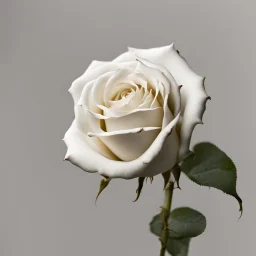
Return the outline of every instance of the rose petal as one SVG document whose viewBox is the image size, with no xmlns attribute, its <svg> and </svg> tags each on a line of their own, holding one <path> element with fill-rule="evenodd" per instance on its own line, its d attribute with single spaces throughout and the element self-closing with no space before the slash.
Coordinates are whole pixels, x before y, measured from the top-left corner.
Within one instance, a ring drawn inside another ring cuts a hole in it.
<svg viewBox="0 0 256 256">
<path fill-rule="evenodd" d="M 144 132 L 151 131 L 159 130 L 162 128 L 160 127 L 140 127 L 136 128 L 128 129 L 124 130 L 120 130 L 108 132 L 100 132 L 96 133 L 92 132 L 88 132 L 87 135 L 90 137 L 109 137 L 119 135 L 128 135 L 132 134 L 141 133 L 143 130 Z"/>
<path fill-rule="evenodd" d="M 178 138 L 172 131 L 173 127 L 175 127 L 179 119 L 179 113 L 170 124 L 163 129 L 147 150 L 138 158 L 132 161 L 127 162 L 110 160 L 99 154 L 91 149 L 86 142 L 82 133 L 77 128 L 75 121 L 66 133 L 64 140 L 68 148 L 66 159 L 70 161 L 82 169 L 88 172 L 98 172 L 102 175 L 112 178 L 120 178 L 129 179 L 139 177 L 153 176 L 168 170 L 176 163 L 178 152 Z"/>
<path fill-rule="evenodd" d="M 119 101 L 109 102 L 111 109 L 99 104 L 104 104 L 103 94 L 106 85 L 115 72 L 109 72 L 102 75 L 95 80 L 88 82 L 84 87 L 82 91 L 81 96 L 77 104 L 83 107 L 85 110 L 90 112 L 93 116 L 98 118 L 103 119 L 111 117 L 115 117 L 127 114 L 136 107 L 140 103 L 143 96 L 141 91 L 139 89 L 137 94 L 131 99 L 132 94 L 126 98 Z M 129 85 L 121 85 L 117 87 L 121 90 Z M 102 109 L 105 112 L 102 115 Z M 136 87 L 138 85 L 133 85 Z M 115 111 L 115 107 L 117 108 Z"/>
<path fill-rule="evenodd" d="M 138 109 L 146 108 L 150 108 L 151 105 L 154 99 L 154 97 L 152 93 L 152 88 L 147 94 L 146 92 L 146 96 L 142 102 L 137 108 Z"/>
<path fill-rule="evenodd" d="M 122 83 L 122 81 L 126 79 L 128 75 L 132 73 L 134 70 L 135 69 L 125 68 L 121 68 L 123 69 L 118 69 L 115 73 L 108 81 L 104 89 L 104 96 L 103 94 L 104 102 L 106 107 L 110 107 L 109 101 L 111 101 L 114 97 L 117 91 L 117 87 Z"/>
<path fill-rule="evenodd" d="M 169 108 L 168 103 L 169 94 L 166 94 L 164 101 L 164 108 L 163 106 L 164 111 L 164 115 L 162 121 L 162 128 L 166 127 L 173 119 L 173 115 Z"/>
<path fill-rule="evenodd" d="M 164 67 L 151 62 L 148 60 L 140 58 L 138 58 L 139 61 L 147 67 L 157 70 L 158 74 L 159 75 L 160 75 L 159 72 L 160 71 L 164 77 L 164 81 L 165 82 L 161 83 L 165 88 L 165 92 L 170 95 L 169 99 L 169 101 L 168 103 L 170 107 L 172 112 L 176 115 L 180 108 L 181 103 L 180 92 L 180 88 L 171 73 Z M 161 81 L 163 78 L 160 78 Z"/>
<path fill-rule="evenodd" d="M 131 73 L 130 75 L 128 75 L 127 79 L 131 80 L 132 81 L 138 85 L 141 85 L 145 90 L 146 92 L 147 88 L 147 80 L 143 74 L 139 73 L 136 73 L 135 72 Z"/>
<path fill-rule="evenodd" d="M 138 62 L 132 61 L 129 62 L 119 63 L 108 62 L 104 65 L 91 69 L 87 72 L 87 71 L 73 82 L 69 90 L 73 98 L 74 102 L 76 105 L 81 95 L 81 93 L 85 85 L 89 82 L 96 79 L 100 76 L 108 72 L 113 71 L 124 68 L 128 68 L 135 69 Z"/>
<path fill-rule="evenodd" d="M 195 125 L 202 122 L 202 116 L 205 110 L 206 102 L 208 98 L 204 88 L 204 78 L 196 74 L 188 65 L 184 58 L 179 55 L 173 45 L 158 48 L 146 49 L 138 49 L 130 48 L 129 50 L 137 55 L 141 58 L 149 60 L 150 62 L 158 64 L 166 67 L 173 76 L 177 83 L 183 86 L 181 91 L 183 110 L 182 120 L 180 130 L 178 131 L 180 138 L 180 150 L 179 155 L 181 159 L 189 153 L 189 146 L 191 138 L 192 133 Z"/>
<path fill-rule="evenodd" d="M 108 63 L 107 61 L 103 61 L 93 60 L 86 70 L 85 72 L 87 73 L 88 72 L 94 69 L 104 65 Z"/>
<path fill-rule="evenodd" d="M 88 138 L 87 133 L 91 131 L 92 129 L 88 121 L 90 119 L 89 115 L 91 115 L 89 113 L 85 113 L 81 106 L 76 106 L 75 109 L 75 115 L 76 117 L 74 121 L 74 125 L 75 125 L 77 129 L 79 129 L 81 133 L 81 137 L 83 137 L 83 141 L 85 141 L 90 149 L 109 159 L 116 160 L 118 159 L 100 139 L 96 137 L 94 138 Z"/>
<path fill-rule="evenodd" d="M 141 156 L 149 147 L 155 139 L 159 133 L 161 129 L 160 127 L 146 127 L 144 128 L 136 128 L 128 130 L 116 131 L 111 132 L 93 133 L 88 133 L 88 136 L 93 136 L 100 137 L 104 143 L 117 157 L 124 161 L 130 161 L 135 159 Z"/>
<path fill-rule="evenodd" d="M 132 52 L 128 52 L 130 51 L 123 53 L 119 55 L 119 56 L 112 60 L 112 62 L 117 63 L 122 63 L 127 61 L 136 60 L 136 57 L 134 53 Z"/>
<path fill-rule="evenodd" d="M 135 111 L 123 116 L 115 118 L 110 118 L 105 120 L 106 127 L 106 131 L 116 131 L 120 130 L 136 128 L 141 127 L 160 127 L 162 126 L 163 114 L 163 108 L 159 107 L 161 108 L 135 110 Z"/>
<path fill-rule="evenodd" d="M 108 72 L 103 75 L 98 77 L 93 85 L 91 89 L 91 93 L 89 95 L 89 99 L 86 100 L 88 100 L 90 99 L 91 106 L 90 110 L 97 113 L 101 113 L 102 112 L 98 107 L 97 105 L 104 104 L 103 93 L 104 95 L 104 88 L 107 82 L 110 78 L 116 72 L 114 71 L 110 72 Z M 85 99 L 87 98 L 82 91 L 81 98 L 79 99 Z M 85 106 L 89 103 L 84 102 Z M 83 104 L 83 100 L 81 103 Z"/>
</svg>

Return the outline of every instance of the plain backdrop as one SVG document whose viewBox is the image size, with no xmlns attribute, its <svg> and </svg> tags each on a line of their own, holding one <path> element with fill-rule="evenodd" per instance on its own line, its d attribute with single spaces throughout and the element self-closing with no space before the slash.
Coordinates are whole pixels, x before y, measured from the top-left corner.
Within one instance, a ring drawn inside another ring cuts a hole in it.
<svg viewBox="0 0 256 256">
<path fill-rule="evenodd" d="M 67 162 L 62 161 L 66 151 L 62 138 L 74 118 L 72 98 L 67 91 L 73 80 L 82 74 L 92 60 L 110 60 L 126 50 L 127 46 L 146 48 L 166 45 L 173 42 L 195 71 L 206 78 L 207 93 L 212 96 L 212 101 L 207 103 L 207 110 L 204 116 L 204 125 L 196 127 L 191 145 L 199 141 L 210 141 L 215 143 L 235 161 L 238 171 L 238 191 L 244 201 L 244 216 L 239 220 L 238 204 L 234 199 L 219 191 L 198 186 L 183 176 L 181 180 L 182 191 L 175 190 L 174 206 L 189 206 L 202 212 L 209 219 L 205 233 L 192 241 L 189 256 L 255 256 L 256 205 L 255 200 L 256 187 L 255 152 L 255 109 L 256 81 L 255 77 L 256 37 L 255 31 L 256 17 L 255 13 L 256 5 L 254 0 L 154 0 L 105 0 L 100 1 L 76 0 L 0 0 L 0 7 L 0 66 L 1 155 L 0 188 L 0 256 L 100 256 L 104 255 L 123 256 L 137 255 L 158 256 L 160 243 L 155 236 L 150 233 L 148 224 L 154 214 L 158 212 L 163 199 L 163 182 L 160 176 L 155 178 L 154 183 L 146 185 L 138 202 L 133 204 L 137 181 L 114 180 L 99 199 L 96 207 L 94 202 L 100 179 L 98 175 L 88 174 Z"/>
</svg>

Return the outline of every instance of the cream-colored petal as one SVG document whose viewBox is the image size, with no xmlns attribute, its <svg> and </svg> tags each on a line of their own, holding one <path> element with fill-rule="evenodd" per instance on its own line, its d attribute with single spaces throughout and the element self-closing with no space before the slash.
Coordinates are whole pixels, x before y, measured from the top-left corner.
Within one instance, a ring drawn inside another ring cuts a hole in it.
<svg viewBox="0 0 256 256">
<path fill-rule="evenodd" d="M 160 127 L 144 127 L 142 128 L 136 128 L 129 130 L 125 130 L 119 131 L 121 130 L 111 132 L 93 133 L 89 133 L 88 136 L 96 137 L 100 137 L 106 146 L 119 158 L 124 161 L 130 161 L 136 159 L 142 155 L 149 147 L 155 139 L 159 133 L 161 129 Z"/>
<path fill-rule="evenodd" d="M 151 85 L 154 85 L 154 88 L 158 87 L 160 91 L 160 93 L 162 97 L 160 100 L 158 96 L 159 101 L 163 104 L 163 99 L 165 98 L 165 94 L 169 94 L 170 95 L 168 104 L 171 109 L 172 112 L 176 115 L 178 111 L 180 108 L 180 100 L 179 87 L 172 75 L 166 69 L 147 60 L 138 57 L 139 64 L 137 65 L 136 70 L 137 71 L 142 72 L 148 78 L 153 76 L 153 80 L 151 77 Z"/>
<path fill-rule="evenodd" d="M 173 43 L 172 45 L 158 48 L 146 49 L 138 49 L 130 48 L 129 50 L 141 58 L 146 59 L 153 63 L 163 66 L 171 73 L 175 80 L 178 84 L 183 86 L 181 90 L 182 104 L 182 121 L 180 124 L 180 130 L 178 131 L 180 138 L 180 150 L 179 155 L 180 159 L 181 159 L 188 154 L 191 137 L 195 125 L 202 122 L 202 116 L 205 110 L 206 102 L 208 98 L 204 88 L 204 78 L 198 75 L 190 68 L 185 60 L 179 54 L 175 49 Z"/>
<path fill-rule="evenodd" d="M 109 137 L 119 135 L 127 135 L 141 133 L 143 131 L 145 132 L 159 130 L 162 128 L 160 127 L 140 127 L 136 128 L 128 129 L 124 130 L 120 130 L 107 132 L 100 132 L 96 133 L 92 132 L 89 132 L 86 134 L 90 137 Z"/>
<path fill-rule="evenodd" d="M 110 118 L 105 120 L 106 127 L 106 131 L 115 131 L 127 129 L 131 129 L 141 127 L 162 127 L 163 113 L 163 108 L 159 107 L 160 108 L 150 109 L 144 109 L 136 110 L 126 115 L 120 117 L 114 118 Z"/>
<path fill-rule="evenodd" d="M 166 94 L 164 101 L 164 108 L 163 106 L 164 115 L 162 121 L 162 128 L 166 127 L 173 119 L 174 118 L 172 113 L 169 108 L 168 104 L 168 100 L 169 94 Z"/>
<path fill-rule="evenodd" d="M 86 71 L 84 72 L 88 72 L 94 69 L 104 65 L 108 63 L 107 61 L 103 61 L 93 60 L 89 66 L 88 67 Z"/>
<path fill-rule="evenodd" d="M 135 94 L 135 90 L 129 95 L 125 98 L 118 101 L 108 101 L 110 108 L 108 108 L 100 104 L 104 104 L 104 99 L 103 97 L 105 88 L 107 83 L 113 76 L 116 72 L 109 72 L 102 75 L 95 80 L 88 82 L 84 87 L 82 91 L 81 96 L 77 104 L 83 106 L 83 108 L 91 113 L 94 117 L 102 119 L 106 119 L 112 117 L 116 117 L 124 115 L 128 113 L 134 109 L 141 102 L 142 95 L 140 91 L 133 96 Z M 117 86 L 118 90 L 123 90 L 131 87 L 131 85 L 122 84 Z M 134 83 L 132 86 L 137 87 Z M 102 112 L 103 109 L 103 114 Z"/>
<path fill-rule="evenodd" d="M 134 70 L 135 69 L 127 68 L 121 68 L 123 69 L 118 69 L 115 73 L 108 81 L 104 89 L 104 96 L 103 94 L 104 102 L 106 107 L 110 107 L 110 105 L 109 101 L 111 101 L 114 97 L 117 91 L 116 90 L 117 86 L 121 84 L 123 80 L 126 80 L 127 76 L 133 72 Z"/>
<path fill-rule="evenodd" d="M 152 108 L 158 106 L 160 106 L 160 104 L 159 104 L 157 99 L 159 94 L 159 83 L 157 83 L 156 87 L 155 94 L 154 98 L 150 106 Z"/>
<path fill-rule="evenodd" d="M 81 132 L 81 136 L 85 142 L 86 142 L 88 147 L 92 150 L 104 156 L 109 159 L 116 160 L 118 159 L 100 139 L 96 137 L 94 138 L 90 138 L 86 135 L 92 130 L 91 124 L 90 126 L 89 120 L 91 119 L 90 114 L 85 112 L 83 108 L 80 106 L 76 106 L 75 109 L 75 117 L 76 117 L 72 125 L 75 125 L 80 132 Z"/>
<path fill-rule="evenodd" d="M 84 87 L 82 91 L 81 96 L 78 101 L 77 105 L 81 106 L 86 110 L 93 111 L 92 108 L 91 94 L 93 87 L 95 83 L 95 80 L 91 80 L 93 81 L 88 82 Z"/>
<path fill-rule="evenodd" d="M 142 102 L 137 108 L 138 109 L 146 108 L 150 108 L 151 105 L 154 99 L 153 93 L 152 92 L 152 88 L 147 94 L 146 92 L 146 97 L 144 98 Z"/>
<path fill-rule="evenodd" d="M 148 60 L 144 59 L 138 57 L 138 60 L 147 68 L 151 68 L 146 72 L 150 72 L 153 68 L 153 72 L 155 73 L 155 77 L 159 77 L 158 78 L 161 82 L 158 83 L 158 87 L 162 85 L 164 87 L 163 91 L 167 94 L 169 94 L 169 101 L 168 103 L 170 107 L 175 116 L 178 112 L 180 108 L 181 104 L 180 91 L 180 87 L 170 72 L 163 66 L 153 63 Z M 159 73 L 161 72 L 162 74 Z"/>
<path fill-rule="evenodd" d="M 94 80 L 87 83 L 83 90 L 83 92 L 77 105 L 75 105 L 75 122 L 77 129 L 79 129 L 83 135 L 84 140 L 91 149 L 100 154 L 110 159 L 118 159 L 116 155 L 106 146 L 102 140 L 97 137 L 89 138 L 88 135 L 89 132 L 104 132 L 101 128 L 101 121 L 95 118 L 95 115 L 98 119 L 101 115 L 96 113 L 91 110 L 92 106 L 91 101 L 90 102 L 92 90 L 95 84 L 95 80 Z M 104 74 L 102 77 L 104 78 Z"/>
<path fill-rule="evenodd" d="M 135 72 L 131 73 L 130 75 L 128 75 L 127 79 L 128 79 L 134 82 L 135 84 L 140 85 L 146 90 L 147 90 L 147 81 L 145 77 L 146 76 L 142 76 L 144 75 L 140 73 L 136 73 Z"/>
<path fill-rule="evenodd" d="M 134 160 L 126 162 L 124 161 L 118 161 L 110 160 L 94 151 L 90 148 L 74 122 L 66 134 L 64 140 L 68 148 L 66 159 L 70 161 L 85 171 L 90 172 L 98 172 L 102 175 L 112 178 L 119 178 L 130 179 L 138 177 L 142 177 L 153 176 L 168 170 L 176 163 L 178 152 L 178 139 L 175 133 L 172 133 L 173 127 L 175 127 L 179 119 L 179 115 L 177 115 L 171 123 L 170 123 L 163 129 L 150 146 L 140 157 Z"/>
<path fill-rule="evenodd" d="M 90 95 L 91 101 L 90 99 L 91 105 L 91 110 L 97 113 L 101 113 L 102 112 L 98 107 L 97 105 L 104 104 L 103 93 L 104 95 L 104 89 L 106 85 L 106 84 L 111 77 L 112 76 L 114 75 L 115 71 L 111 71 L 113 72 L 108 72 L 100 76 L 96 79 L 91 91 Z M 81 95 L 81 98 L 85 97 L 84 96 Z M 83 95 L 83 92 L 82 93 Z"/>
<path fill-rule="evenodd" d="M 63 139 L 67 147 L 67 152 L 64 159 L 70 161 L 75 165 L 87 172 L 93 173 L 98 171 L 99 166 L 95 166 L 94 162 L 97 158 L 99 160 L 103 163 L 101 164 L 108 162 L 108 158 L 107 158 L 92 148 L 89 141 L 87 140 L 85 136 L 87 136 L 79 129 L 78 129 L 76 120 L 74 120 L 72 124 L 66 133 L 64 139 Z"/>
<path fill-rule="evenodd" d="M 124 68 L 128 68 L 135 69 L 137 65 L 137 61 L 133 61 L 129 62 L 119 63 L 108 62 L 104 65 L 91 69 L 75 80 L 72 84 L 69 90 L 76 105 L 81 95 L 81 93 L 85 85 L 89 82 L 96 79 L 100 76 L 108 72 L 113 71 Z"/>
<path fill-rule="evenodd" d="M 129 52 L 129 51 L 121 54 L 113 60 L 112 61 L 112 62 L 117 63 L 121 63 L 129 61 L 135 61 L 136 59 L 136 57 L 134 53 L 133 52 Z"/>
</svg>

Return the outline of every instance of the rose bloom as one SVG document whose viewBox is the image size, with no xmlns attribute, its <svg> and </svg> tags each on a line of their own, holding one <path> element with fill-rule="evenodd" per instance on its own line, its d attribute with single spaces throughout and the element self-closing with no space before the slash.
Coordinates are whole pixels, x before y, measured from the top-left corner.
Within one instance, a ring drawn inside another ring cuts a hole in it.
<svg viewBox="0 0 256 256">
<path fill-rule="evenodd" d="M 75 118 L 71 126 L 65 135 L 64 140 L 68 148 L 65 159 L 87 172 L 97 172 L 104 177 L 129 179 L 139 177 L 147 177 L 156 175 L 169 170 L 189 154 L 189 146 L 193 130 L 196 124 L 202 123 L 202 117 L 208 97 L 204 88 L 204 77 L 200 76 L 193 72 L 184 59 L 175 49 L 173 44 L 168 46 L 148 49 L 137 49 L 131 48 L 126 52 L 109 62 L 93 61 L 84 74 L 74 81 L 69 89 L 74 101 Z"/>
</svg>

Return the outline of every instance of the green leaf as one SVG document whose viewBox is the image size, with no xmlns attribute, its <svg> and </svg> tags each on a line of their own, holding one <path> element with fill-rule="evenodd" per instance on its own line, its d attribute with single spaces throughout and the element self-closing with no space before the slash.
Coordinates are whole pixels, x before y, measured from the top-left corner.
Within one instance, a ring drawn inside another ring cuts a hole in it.
<svg viewBox="0 0 256 256">
<path fill-rule="evenodd" d="M 236 181 L 237 179 L 236 168 L 233 162 L 226 154 L 213 144 L 206 142 L 197 144 L 194 148 L 194 153 L 190 154 L 181 164 L 181 169 L 191 180 L 200 185 L 211 187 L 221 190 L 226 193 L 236 198 L 239 203 L 240 207 L 241 215 L 243 210 L 242 201 L 236 191 Z"/>
<path fill-rule="evenodd" d="M 191 237 L 195 237 L 203 233 L 206 227 L 206 219 L 204 215 L 197 211 L 187 207 L 181 207 L 183 208 L 178 208 L 172 211 L 170 215 L 170 221 L 168 226 L 170 227 L 170 237 L 177 238 Z"/>
<path fill-rule="evenodd" d="M 206 227 L 206 218 L 202 214 L 197 211 L 187 207 L 182 207 L 176 209 L 171 212 L 168 220 L 169 236 L 167 244 L 167 251 L 173 256 L 187 256 L 188 254 L 189 244 L 191 239 L 189 238 L 195 237 L 203 233 Z M 161 213 L 155 216 L 154 216 L 150 224 L 150 228 L 151 232 L 161 238 L 163 231 L 164 226 L 163 225 L 163 213 Z"/>
<path fill-rule="evenodd" d="M 167 243 L 167 247 L 166 248 L 168 252 L 169 252 L 171 256 L 188 256 L 189 244 L 191 239 L 189 238 L 179 239 L 175 239 L 169 238 Z"/>
<path fill-rule="evenodd" d="M 182 207 L 176 209 L 171 212 L 168 220 L 169 234 L 169 238 L 188 238 L 195 237 L 203 233 L 206 227 L 206 217 L 199 212 L 188 207 Z M 150 224 L 150 228 L 151 232 L 160 237 L 162 233 L 163 229 L 163 225 L 162 214 L 157 214 L 159 215 L 154 216 Z"/>
</svg>

